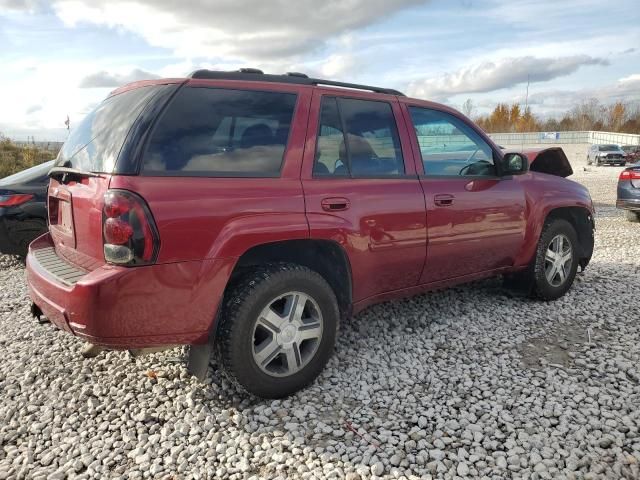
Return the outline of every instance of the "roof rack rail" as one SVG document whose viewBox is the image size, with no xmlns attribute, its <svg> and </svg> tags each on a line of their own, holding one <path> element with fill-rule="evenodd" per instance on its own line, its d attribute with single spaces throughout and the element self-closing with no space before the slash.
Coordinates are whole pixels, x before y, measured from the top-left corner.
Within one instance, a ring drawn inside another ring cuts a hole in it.
<svg viewBox="0 0 640 480">
<path fill-rule="evenodd" d="M 265 74 L 261 70 L 252 68 L 243 68 L 236 71 L 217 71 L 204 69 L 196 70 L 187 77 L 195 79 L 245 80 L 253 81 L 274 82 L 319 86 L 328 86 L 369 91 L 399 96 L 405 96 L 402 92 L 392 89 L 378 87 L 366 85 L 342 82 L 313 78 L 308 77 L 306 74 L 297 72 L 288 72 L 283 75 Z"/>
<path fill-rule="evenodd" d="M 284 75 L 288 76 L 292 76 L 304 78 L 309 78 L 308 75 L 300 72 L 288 72 Z"/>
</svg>

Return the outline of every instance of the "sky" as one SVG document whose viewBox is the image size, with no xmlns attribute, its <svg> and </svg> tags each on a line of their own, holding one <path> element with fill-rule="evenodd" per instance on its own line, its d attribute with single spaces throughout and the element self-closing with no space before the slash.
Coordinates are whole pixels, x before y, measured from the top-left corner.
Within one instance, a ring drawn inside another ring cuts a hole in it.
<svg viewBox="0 0 640 480">
<path fill-rule="evenodd" d="M 303 72 L 313 76 L 398 89 L 411 96 L 437 101 L 459 108 L 470 98 L 477 114 L 486 113 L 499 102 L 524 102 L 529 81 L 528 101 L 535 115 L 557 117 L 580 101 L 595 97 L 603 102 L 640 102 L 640 6 L 636 0 L 153 0 L 0 0 L 0 133 L 15 139 L 65 140 L 67 133 L 64 123 L 68 114 L 72 128 L 113 89 L 132 80 L 163 77 L 181 77 L 199 68 L 233 70 L 242 67 L 257 67 L 268 73 Z"/>
</svg>

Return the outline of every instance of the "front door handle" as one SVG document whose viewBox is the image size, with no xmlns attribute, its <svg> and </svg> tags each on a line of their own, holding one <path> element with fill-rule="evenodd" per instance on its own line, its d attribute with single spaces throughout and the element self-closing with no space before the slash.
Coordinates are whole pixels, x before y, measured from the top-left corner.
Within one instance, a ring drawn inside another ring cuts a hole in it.
<svg viewBox="0 0 640 480">
<path fill-rule="evenodd" d="M 450 194 L 439 194 L 434 196 L 434 202 L 436 206 L 450 206 L 453 204 L 454 200 L 454 196 Z"/>
<path fill-rule="evenodd" d="M 350 207 L 350 203 L 348 199 L 341 197 L 329 197 L 331 198 L 326 198 L 321 201 L 321 205 L 323 210 L 333 212 L 338 211 L 342 211 L 346 210 Z"/>
</svg>

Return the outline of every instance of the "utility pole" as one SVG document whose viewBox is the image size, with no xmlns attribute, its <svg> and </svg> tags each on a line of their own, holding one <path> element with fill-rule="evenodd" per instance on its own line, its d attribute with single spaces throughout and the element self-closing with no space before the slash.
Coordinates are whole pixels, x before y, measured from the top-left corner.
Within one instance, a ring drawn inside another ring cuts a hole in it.
<svg viewBox="0 0 640 480">
<path fill-rule="evenodd" d="M 526 97 L 525 98 L 525 110 L 524 112 L 525 118 L 528 118 L 528 98 L 529 92 L 530 78 L 530 74 L 528 74 L 527 77 Z M 526 132 L 522 132 L 522 144 L 521 148 L 524 149 L 525 137 Z"/>
</svg>

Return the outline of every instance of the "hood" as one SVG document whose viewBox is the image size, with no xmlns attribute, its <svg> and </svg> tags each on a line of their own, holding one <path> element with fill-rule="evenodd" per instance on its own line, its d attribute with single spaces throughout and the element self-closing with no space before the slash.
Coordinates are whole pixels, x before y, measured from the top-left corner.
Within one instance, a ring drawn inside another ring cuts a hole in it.
<svg viewBox="0 0 640 480">
<path fill-rule="evenodd" d="M 520 152 L 525 154 L 529 161 L 529 169 L 532 171 L 554 175 L 562 177 L 567 177 L 573 174 L 571 165 L 565 153 L 561 147 L 551 147 L 547 148 L 525 149 Z"/>
</svg>

